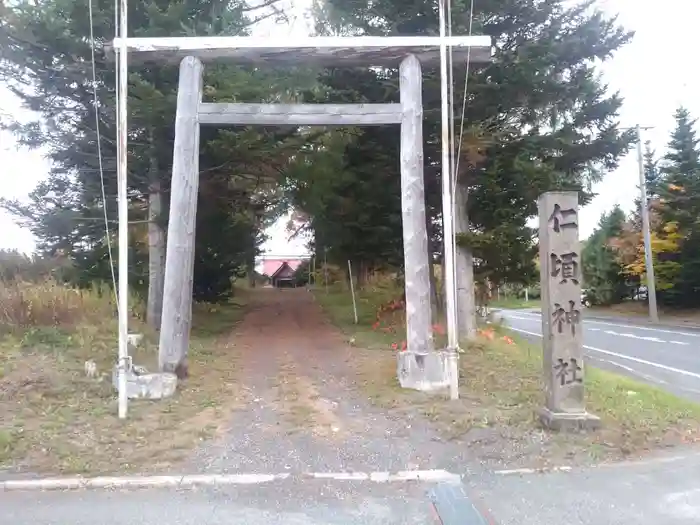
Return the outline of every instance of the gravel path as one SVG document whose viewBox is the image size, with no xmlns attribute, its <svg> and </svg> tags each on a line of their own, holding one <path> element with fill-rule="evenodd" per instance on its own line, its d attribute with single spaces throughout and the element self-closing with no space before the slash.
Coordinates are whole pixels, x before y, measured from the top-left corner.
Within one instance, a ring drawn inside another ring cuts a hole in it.
<svg viewBox="0 0 700 525">
<path fill-rule="evenodd" d="M 343 340 L 342 335 L 327 321 L 312 294 L 303 289 L 289 290 L 259 290 L 252 295 L 251 309 L 235 332 L 235 346 L 240 364 L 239 374 L 247 397 L 246 408 L 232 414 L 229 427 L 223 439 L 203 445 L 196 454 L 195 465 L 201 471 L 210 473 L 251 472 L 284 472 L 395 471 L 413 469 L 459 468 L 463 473 L 468 462 L 464 448 L 444 441 L 423 422 L 404 414 L 399 417 L 371 406 L 355 384 L 351 366 L 352 350 Z"/>
</svg>

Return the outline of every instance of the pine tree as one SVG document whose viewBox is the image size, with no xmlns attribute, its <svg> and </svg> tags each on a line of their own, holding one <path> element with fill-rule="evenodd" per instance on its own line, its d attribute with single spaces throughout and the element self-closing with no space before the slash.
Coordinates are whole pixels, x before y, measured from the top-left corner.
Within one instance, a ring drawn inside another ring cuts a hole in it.
<svg viewBox="0 0 700 525">
<path fill-rule="evenodd" d="M 626 218 L 624 213 L 618 205 L 613 210 L 602 215 L 595 230 L 585 242 L 582 251 L 582 260 L 584 285 L 587 290 L 587 295 L 593 304 L 601 304 L 606 305 L 620 302 L 626 295 L 628 287 L 626 281 L 625 268 L 620 264 L 618 256 L 614 249 L 610 246 L 610 241 L 621 236 L 625 224 Z"/>
<path fill-rule="evenodd" d="M 607 171 L 613 170 L 634 139 L 633 132 L 619 132 L 616 119 L 623 100 L 617 93 L 608 93 L 593 64 L 606 59 L 631 39 L 631 34 L 595 8 L 592 0 L 574 6 L 562 0 L 537 1 L 533 0 L 489 0 L 477 3 L 473 33 L 491 35 L 496 48 L 493 63 L 470 68 L 459 181 L 468 191 L 467 209 L 457 212 L 468 214 L 469 228 L 460 234 L 461 256 L 467 262 L 473 249 L 477 271 L 502 279 L 530 280 L 534 275 L 531 253 L 533 248 L 532 231 L 526 227 L 527 220 L 536 213 L 536 199 L 542 192 L 555 189 L 579 190 L 583 205 L 593 197 L 588 188 Z M 433 35 L 439 33 L 436 3 L 399 0 L 379 0 L 370 4 L 365 0 L 328 0 L 318 9 L 319 31 L 371 35 Z M 431 223 L 438 223 L 440 215 L 439 184 L 440 163 L 439 78 L 437 67 L 424 69 L 424 122 L 426 190 Z M 383 71 L 374 83 L 359 85 L 359 74 L 348 74 L 342 88 L 375 97 L 383 86 L 386 101 L 396 96 L 395 75 Z M 469 5 L 464 1 L 453 4 L 453 34 L 467 34 Z M 454 74 L 456 99 L 461 100 L 465 70 L 459 63 Z M 456 122 L 460 122 L 462 108 L 456 103 Z M 459 324 L 468 326 L 472 321 L 462 319 Z"/>
<path fill-rule="evenodd" d="M 676 126 L 672 134 L 661 171 L 662 177 L 659 192 L 659 212 L 666 223 L 676 225 L 680 239 L 680 252 L 666 258 L 666 262 L 674 264 L 673 284 L 665 294 L 664 300 L 675 306 L 700 306 L 700 238 L 700 154 L 695 126 L 696 122 L 687 109 L 680 107 L 675 114 Z"/>
<path fill-rule="evenodd" d="M 662 214 L 666 222 L 675 221 L 683 232 L 694 227 L 696 222 L 700 216 L 700 153 L 698 149 L 699 140 L 696 135 L 695 126 L 697 119 L 693 119 L 687 109 L 680 107 L 675 114 L 676 125 L 668 145 L 668 150 L 663 159 L 664 163 L 661 169 L 663 183 L 659 186 L 659 194 L 663 203 Z"/>
<path fill-rule="evenodd" d="M 659 187 L 661 180 L 661 173 L 655 151 L 652 148 L 650 141 L 646 141 L 643 158 L 644 162 L 643 166 L 645 179 L 647 198 L 651 200 L 658 198 Z"/>
<path fill-rule="evenodd" d="M 107 56 L 103 47 L 113 38 L 113 3 L 94 0 L 94 33 L 96 41 L 97 106 L 108 218 L 113 228 L 106 234 L 101 218 L 104 212 L 93 99 L 92 62 L 88 0 L 51 0 L 39 4 L 21 0 L 3 8 L 0 24 L 0 74 L 25 106 L 39 113 L 41 119 L 28 125 L 6 124 L 26 146 L 48 146 L 53 168 L 46 181 L 37 187 L 28 205 L 7 201 L 3 205 L 30 226 L 39 240 L 39 250 L 50 254 L 60 250 L 74 259 L 82 271 L 82 279 L 109 279 L 110 269 L 105 255 L 107 237 L 116 237 L 116 160 L 114 61 Z M 167 216 L 167 205 L 172 159 L 174 114 L 178 79 L 178 67 L 163 65 L 131 65 L 129 80 L 129 199 L 132 240 L 131 283 L 149 290 L 149 323 L 159 326 Z M 220 213 L 203 214 L 198 222 L 200 231 L 213 228 L 202 221 L 208 217 L 217 221 L 216 228 L 243 236 L 238 238 L 211 237 L 209 246 L 197 243 L 197 264 L 202 265 L 211 251 L 229 262 L 219 265 L 216 278 L 208 271 L 195 269 L 195 292 L 213 289 L 200 279 L 229 283 L 240 260 L 253 258 L 261 224 L 251 198 L 272 176 L 259 167 L 268 161 L 263 152 L 280 144 L 275 135 L 245 131 L 223 134 L 215 128 L 202 129 L 202 177 L 200 187 L 206 194 L 208 185 L 219 188 L 224 177 L 235 190 L 228 200 L 216 199 Z M 130 30 L 142 36 L 184 36 L 190 34 L 245 34 L 255 12 L 243 2 L 182 0 L 165 4 L 144 0 L 129 5 Z M 240 67 L 208 67 L 206 95 L 211 98 L 230 98 L 233 93 L 258 101 L 270 97 L 275 89 L 286 92 L 289 75 Z M 232 144 L 247 155 L 213 155 L 211 144 L 230 153 Z M 198 208 L 212 213 L 211 201 Z"/>
</svg>

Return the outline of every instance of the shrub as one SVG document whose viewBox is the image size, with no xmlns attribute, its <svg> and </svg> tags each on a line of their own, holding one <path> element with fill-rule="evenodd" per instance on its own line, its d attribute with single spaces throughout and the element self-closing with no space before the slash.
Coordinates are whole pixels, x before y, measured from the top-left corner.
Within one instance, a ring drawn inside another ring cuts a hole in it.
<svg viewBox="0 0 700 525">
<path fill-rule="evenodd" d="M 7 282 L 20 281 L 26 281 L 37 282 L 52 277 L 57 278 L 62 280 L 70 271 L 71 267 L 70 261 L 64 258 L 59 257 L 51 258 L 36 256 L 29 256 L 16 250 L 4 250 L 0 249 L 0 280 Z"/>
<path fill-rule="evenodd" d="M 116 307 L 111 290 L 97 287 L 81 290 L 60 284 L 50 278 L 36 283 L 21 281 L 0 281 L 0 331 L 6 332 L 16 329 L 26 330 L 27 328 L 53 326 L 70 327 L 85 321 L 92 320 L 101 322 L 116 317 Z"/>
</svg>

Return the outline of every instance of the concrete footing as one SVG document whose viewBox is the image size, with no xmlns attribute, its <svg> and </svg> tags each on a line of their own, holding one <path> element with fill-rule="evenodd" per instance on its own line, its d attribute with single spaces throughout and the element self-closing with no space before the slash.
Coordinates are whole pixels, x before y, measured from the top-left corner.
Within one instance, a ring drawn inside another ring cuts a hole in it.
<svg viewBox="0 0 700 525">
<path fill-rule="evenodd" d="M 600 418 L 587 412 L 576 413 L 554 412 L 544 406 L 539 412 L 539 419 L 541 423 L 545 428 L 556 431 L 573 432 L 591 431 L 596 430 L 601 426 Z"/>
<path fill-rule="evenodd" d="M 150 373 L 142 367 L 135 366 L 127 372 L 127 397 L 130 399 L 160 399 L 170 397 L 175 393 L 178 380 L 175 374 L 164 372 Z M 115 366 L 113 370 L 113 385 L 118 391 L 118 368 Z"/>
<path fill-rule="evenodd" d="M 401 387 L 423 391 L 434 391 L 449 387 L 450 381 L 450 352 L 444 351 L 438 351 L 423 353 L 404 351 L 397 354 L 397 373 Z"/>
</svg>

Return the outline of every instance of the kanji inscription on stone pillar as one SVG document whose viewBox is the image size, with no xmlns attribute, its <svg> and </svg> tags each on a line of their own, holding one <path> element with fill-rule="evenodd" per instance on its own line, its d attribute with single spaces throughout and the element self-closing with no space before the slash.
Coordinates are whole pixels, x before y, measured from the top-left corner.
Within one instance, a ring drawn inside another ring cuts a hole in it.
<svg viewBox="0 0 700 525">
<path fill-rule="evenodd" d="M 543 357 L 546 395 L 545 404 L 540 413 L 540 419 L 545 426 L 557 430 L 575 430 L 596 428 L 599 424 L 599 418 L 586 412 L 584 398 L 584 384 L 585 372 L 583 352 L 583 338 L 581 294 L 581 255 L 579 239 L 578 192 L 548 192 L 541 195 L 538 201 L 539 221 L 539 247 L 542 309 Z"/>
</svg>

